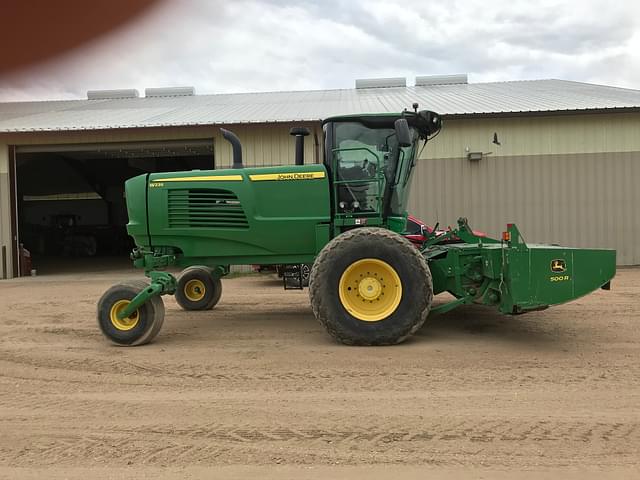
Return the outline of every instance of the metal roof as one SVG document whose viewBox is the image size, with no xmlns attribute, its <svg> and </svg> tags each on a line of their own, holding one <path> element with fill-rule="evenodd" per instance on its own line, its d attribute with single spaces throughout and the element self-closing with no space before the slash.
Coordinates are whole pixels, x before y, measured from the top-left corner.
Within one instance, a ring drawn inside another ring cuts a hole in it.
<svg viewBox="0 0 640 480">
<path fill-rule="evenodd" d="M 510 113 L 576 111 L 640 108 L 640 90 L 635 90 L 558 80 L 530 80 L 505 82 L 330 90 L 148 97 L 58 101 L 0 103 L 0 132 L 18 132 L 84 130 L 225 124 L 317 121 L 329 116 L 356 113 L 398 112 L 418 101 L 420 108 L 433 110 L 444 115 L 500 114 Z"/>
</svg>

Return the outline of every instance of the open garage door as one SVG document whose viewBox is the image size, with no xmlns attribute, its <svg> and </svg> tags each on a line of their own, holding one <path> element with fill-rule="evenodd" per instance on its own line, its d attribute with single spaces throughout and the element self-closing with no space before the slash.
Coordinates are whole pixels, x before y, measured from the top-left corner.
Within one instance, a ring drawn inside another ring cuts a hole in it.
<svg viewBox="0 0 640 480">
<path fill-rule="evenodd" d="M 34 268 L 39 274 L 60 273 L 73 271 L 97 271 L 128 266 L 128 254 L 134 245 L 126 232 L 127 215 L 124 194 L 124 181 L 145 172 L 178 171 L 215 168 L 213 138 L 209 139 L 89 144 L 16 146 L 15 162 L 17 202 L 16 206 L 19 242 L 31 256 L 20 255 L 23 274 Z"/>
</svg>

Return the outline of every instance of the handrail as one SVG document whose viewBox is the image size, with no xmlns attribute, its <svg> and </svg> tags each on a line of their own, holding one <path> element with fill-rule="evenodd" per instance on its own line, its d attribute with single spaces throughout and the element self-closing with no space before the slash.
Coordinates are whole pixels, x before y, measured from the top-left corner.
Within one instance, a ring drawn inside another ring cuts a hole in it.
<svg viewBox="0 0 640 480">
<path fill-rule="evenodd" d="M 336 148 L 332 149 L 332 153 L 334 153 L 344 151 L 355 151 L 362 150 L 366 151 L 370 153 L 375 157 L 379 164 L 379 159 L 377 154 L 372 150 L 366 147 L 351 147 L 349 148 Z"/>
<path fill-rule="evenodd" d="M 373 178 L 369 179 L 365 179 L 345 180 L 335 180 L 334 183 L 338 184 L 359 183 L 357 184 L 364 183 L 372 183 L 379 182 L 380 178 Z"/>
</svg>

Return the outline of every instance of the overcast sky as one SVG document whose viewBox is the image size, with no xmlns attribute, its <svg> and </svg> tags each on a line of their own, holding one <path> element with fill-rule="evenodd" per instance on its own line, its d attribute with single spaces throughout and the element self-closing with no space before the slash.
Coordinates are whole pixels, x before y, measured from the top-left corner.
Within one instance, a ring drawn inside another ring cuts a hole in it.
<svg viewBox="0 0 640 480">
<path fill-rule="evenodd" d="M 0 101 L 85 98 L 87 89 L 138 88 L 168 86 L 194 86 L 197 93 L 205 93 L 352 88 L 356 78 L 406 76 L 410 85 L 416 75 L 468 73 L 471 83 L 528 79 L 557 78 L 640 89 L 640 1 L 597 1 L 503 0 L 482 2 L 469 0 L 419 1 L 314 0 L 306 1 L 254 0 L 215 1 L 197 0 L 170 0 L 152 10 L 136 22 L 43 65 L 0 78 Z"/>
</svg>

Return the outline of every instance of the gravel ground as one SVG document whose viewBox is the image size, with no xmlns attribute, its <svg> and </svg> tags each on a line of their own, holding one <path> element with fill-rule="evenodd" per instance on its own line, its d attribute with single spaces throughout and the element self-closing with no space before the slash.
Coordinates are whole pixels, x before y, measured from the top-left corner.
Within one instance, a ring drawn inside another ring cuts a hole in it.
<svg viewBox="0 0 640 480">
<path fill-rule="evenodd" d="M 600 291 L 566 305 L 511 318 L 481 307 L 465 307 L 430 320 L 416 336 L 401 346 L 378 348 L 346 347 L 332 342 L 312 316 L 306 291 L 283 291 L 278 280 L 270 276 L 250 276 L 225 280 L 222 302 L 211 312 L 183 312 L 172 298 L 165 298 L 167 315 L 162 332 L 153 344 L 135 348 L 114 347 L 102 338 L 95 321 L 95 304 L 102 292 L 114 282 L 137 277 L 132 271 L 58 275 L 0 281 L 0 477 L 7 478 L 210 478 L 217 475 L 223 478 L 381 478 L 398 473 L 417 478 L 539 478 L 540 472 L 565 478 L 633 478 L 640 469 L 640 268 L 620 269 L 610 292 Z"/>
</svg>

